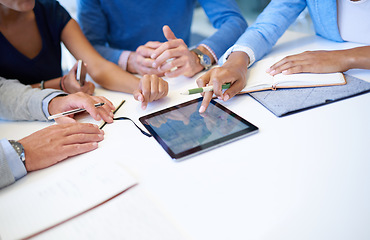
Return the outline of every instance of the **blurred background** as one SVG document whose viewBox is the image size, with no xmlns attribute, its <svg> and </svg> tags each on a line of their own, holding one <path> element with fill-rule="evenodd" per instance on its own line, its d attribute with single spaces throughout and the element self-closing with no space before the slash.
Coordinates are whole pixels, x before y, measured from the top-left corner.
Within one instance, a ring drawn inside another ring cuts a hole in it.
<svg viewBox="0 0 370 240">
<path fill-rule="evenodd" d="M 216 30 L 212 26 L 202 8 L 198 5 L 194 13 L 192 28 L 191 47 L 203 39 L 213 34 Z M 236 0 L 241 10 L 243 15 L 247 21 L 249 25 L 253 24 L 258 16 L 268 4 L 269 4 L 270 0 Z M 306 8 L 297 19 L 295 23 L 294 22 L 288 30 L 294 31 L 310 33 L 314 33 L 311 20 L 308 13 Z M 58 0 L 63 7 L 70 13 L 72 17 L 76 19 L 76 0 Z M 63 51 L 63 69 L 67 70 L 71 68 L 75 61 L 72 56 L 69 55 L 65 48 Z"/>
</svg>

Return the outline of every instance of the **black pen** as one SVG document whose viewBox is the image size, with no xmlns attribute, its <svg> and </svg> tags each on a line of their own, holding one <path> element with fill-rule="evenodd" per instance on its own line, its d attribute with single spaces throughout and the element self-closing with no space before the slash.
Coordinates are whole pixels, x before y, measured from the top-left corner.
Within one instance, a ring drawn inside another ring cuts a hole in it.
<svg viewBox="0 0 370 240">
<path fill-rule="evenodd" d="M 56 114 L 48 117 L 48 120 L 51 120 L 56 118 L 63 117 L 67 115 L 78 113 L 84 111 L 86 111 L 86 109 L 82 108 L 78 108 L 80 109 L 76 109 L 68 111 L 61 113 Z M 106 103 L 98 103 L 93 106 L 98 107 L 105 105 L 104 104 Z"/>
</svg>

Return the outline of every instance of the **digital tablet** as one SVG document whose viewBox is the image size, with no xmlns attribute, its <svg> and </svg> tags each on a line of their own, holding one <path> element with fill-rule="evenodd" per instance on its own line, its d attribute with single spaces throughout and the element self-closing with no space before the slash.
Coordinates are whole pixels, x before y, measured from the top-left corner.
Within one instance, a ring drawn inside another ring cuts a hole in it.
<svg viewBox="0 0 370 240">
<path fill-rule="evenodd" d="M 140 121 L 174 160 L 182 160 L 186 158 L 235 140 L 252 134 L 258 131 L 257 127 L 218 103 L 212 100 L 205 113 L 199 113 L 199 109 L 202 101 L 202 97 L 138 118 Z"/>
</svg>

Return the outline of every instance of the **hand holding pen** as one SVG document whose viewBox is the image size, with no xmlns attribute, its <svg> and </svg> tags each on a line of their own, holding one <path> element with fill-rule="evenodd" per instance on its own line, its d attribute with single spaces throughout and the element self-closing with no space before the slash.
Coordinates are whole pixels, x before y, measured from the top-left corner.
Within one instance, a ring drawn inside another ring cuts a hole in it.
<svg viewBox="0 0 370 240">
<path fill-rule="evenodd" d="M 213 85 L 209 85 L 209 86 L 197 88 L 191 89 L 185 91 L 180 93 L 180 94 L 184 95 L 188 95 L 200 93 L 209 92 L 213 91 Z M 231 85 L 230 83 L 227 83 L 222 85 L 222 89 L 229 89 Z"/>
<path fill-rule="evenodd" d="M 50 101 L 48 108 L 50 115 L 63 115 L 63 116 L 55 118 L 56 123 L 63 123 L 76 122 L 73 118 L 75 113 L 83 111 L 87 111 L 96 121 L 103 120 L 108 123 L 113 123 L 113 114 L 112 112 L 115 108 L 111 102 L 107 99 L 103 97 L 97 96 L 91 96 L 81 92 L 78 93 L 72 94 L 66 96 L 56 97 Z"/>
<path fill-rule="evenodd" d="M 199 87 L 213 86 L 213 92 L 206 92 L 202 93 L 203 97 L 204 97 L 199 112 L 202 113 L 206 110 L 214 94 L 221 100 L 226 101 L 233 97 L 243 89 L 246 85 L 246 81 L 247 67 L 249 63 L 249 58 L 246 53 L 237 51 L 230 54 L 227 61 L 220 67 L 213 68 L 197 79 L 197 83 Z M 222 85 L 227 84 L 225 83 L 230 83 L 230 87 L 226 91 L 222 92 Z"/>
</svg>

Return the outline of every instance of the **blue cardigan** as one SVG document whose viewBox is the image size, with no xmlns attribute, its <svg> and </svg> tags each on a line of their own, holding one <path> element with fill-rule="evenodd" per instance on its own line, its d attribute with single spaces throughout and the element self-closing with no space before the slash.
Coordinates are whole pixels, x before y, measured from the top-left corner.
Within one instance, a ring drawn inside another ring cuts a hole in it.
<svg viewBox="0 0 370 240">
<path fill-rule="evenodd" d="M 84 33 L 92 44 L 102 56 L 111 61 L 117 63 L 122 50 L 135 51 L 139 45 L 143 45 L 149 41 L 166 41 L 162 31 L 163 25 L 169 25 L 177 37 L 183 39 L 189 46 L 193 13 L 197 0 L 178 0 L 174 1 L 168 0 L 145 0 L 133 1 L 111 0 L 78 0 L 78 21 Z M 210 47 L 215 53 L 218 58 L 239 38 L 246 28 L 247 24 L 242 15 L 235 0 L 198 0 L 205 11 L 214 27 L 218 29 L 218 31 L 202 42 Z"/>
<path fill-rule="evenodd" d="M 337 5 L 336 0 L 272 0 L 262 13 L 258 17 L 255 23 L 247 29 L 243 35 L 238 40 L 233 47 L 228 50 L 224 56 L 223 60 L 230 54 L 237 45 L 249 48 L 253 51 L 254 55 L 256 61 L 260 60 L 263 56 L 267 54 L 286 30 L 296 19 L 305 8 L 307 5 L 317 35 L 330 40 L 338 42 L 344 42 L 340 35 L 337 20 Z"/>
</svg>

